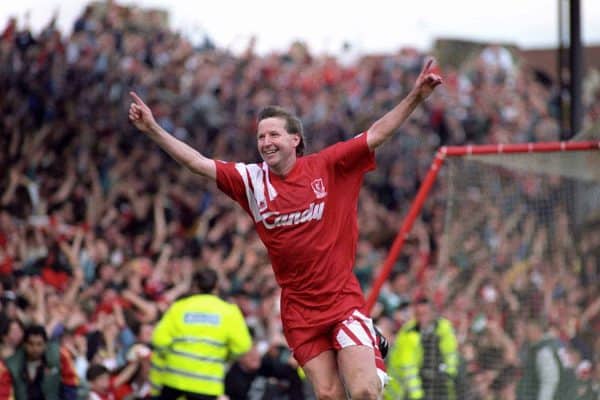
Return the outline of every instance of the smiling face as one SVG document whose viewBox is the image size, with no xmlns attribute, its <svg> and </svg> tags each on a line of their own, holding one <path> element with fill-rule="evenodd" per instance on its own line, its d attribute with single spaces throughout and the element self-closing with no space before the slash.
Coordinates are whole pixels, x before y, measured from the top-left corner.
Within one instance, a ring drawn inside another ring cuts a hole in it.
<svg viewBox="0 0 600 400">
<path fill-rule="evenodd" d="M 286 123 L 285 119 L 278 117 L 269 117 L 261 120 L 258 125 L 257 142 L 258 149 L 263 159 L 274 173 L 280 175 L 284 175 L 291 170 L 296 160 L 296 147 L 300 144 L 300 139 L 299 135 L 289 133 L 286 129 Z"/>
</svg>

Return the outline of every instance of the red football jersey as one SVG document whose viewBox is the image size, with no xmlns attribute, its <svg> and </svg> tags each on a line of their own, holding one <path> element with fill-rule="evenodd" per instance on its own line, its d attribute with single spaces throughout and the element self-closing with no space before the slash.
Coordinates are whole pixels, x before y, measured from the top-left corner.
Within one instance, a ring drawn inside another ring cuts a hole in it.
<svg viewBox="0 0 600 400">
<path fill-rule="evenodd" d="M 217 186 L 242 206 L 253 218 L 257 232 L 267 249 L 277 281 L 282 288 L 282 321 L 289 328 L 300 328 L 338 321 L 354 309 L 363 310 L 365 303 L 359 284 L 353 272 L 358 234 L 357 223 L 357 203 L 364 173 L 375 168 L 374 153 L 370 151 L 366 142 L 366 133 L 352 139 L 333 145 L 317 153 L 299 158 L 287 176 L 281 177 L 271 172 L 266 163 L 252 164 L 217 162 Z"/>
</svg>

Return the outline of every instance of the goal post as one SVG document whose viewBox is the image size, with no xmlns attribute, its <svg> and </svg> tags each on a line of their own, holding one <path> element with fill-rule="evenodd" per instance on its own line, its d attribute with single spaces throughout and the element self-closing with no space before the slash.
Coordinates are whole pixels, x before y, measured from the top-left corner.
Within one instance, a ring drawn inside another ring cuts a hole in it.
<svg viewBox="0 0 600 400">
<path fill-rule="evenodd" d="M 368 295 L 367 304 L 371 311 L 399 256 L 414 223 L 426 202 L 432 204 L 433 226 L 436 245 L 430 263 L 422 263 L 404 280 L 390 282 L 382 296 L 384 303 L 413 294 L 428 293 L 435 313 L 449 321 L 455 334 L 458 366 L 452 375 L 445 375 L 446 362 L 437 343 L 443 339 L 432 334 L 431 326 L 425 327 L 420 334 L 422 364 L 415 376 L 421 380 L 406 382 L 406 366 L 390 365 L 391 378 L 404 389 L 421 387 L 426 398 L 448 398 L 446 394 L 449 389 L 459 398 L 529 398 L 536 389 L 533 356 L 524 356 L 525 352 L 533 351 L 549 331 L 557 340 L 552 342 L 565 374 L 561 373 L 559 398 L 569 398 L 563 394 L 589 389 L 584 370 L 594 357 L 588 350 L 596 343 L 589 335 L 597 305 L 598 263 L 600 255 L 600 141 L 548 142 L 501 145 L 480 145 L 443 147 L 438 150 Z M 388 328 L 402 326 L 410 314 L 404 311 L 384 309 Z M 414 317 L 423 318 L 429 308 L 414 307 Z M 406 293 L 406 285 L 414 276 L 416 285 L 414 293 Z M 393 348 L 392 360 L 398 360 L 402 350 Z M 408 325 L 402 340 L 406 339 L 415 325 Z"/>
<path fill-rule="evenodd" d="M 583 141 L 579 142 L 546 142 L 515 144 L 452 146 L 443 147 L 438 150 L 424 179 L 413 201 L 385 260 L 374 282 L 367 298 L 367 309 L 371 311 L 377 300 L 380 292 L 402 250 L 405 240 L 421 210 L 441 170 L 449 159 L 453 158 L 477 161 L 481 163 L 499 166 L 511 170 L 528 172 L 573 178 L 583 181 L 600 182 L 600 141 Z M 593 202 L 600 202 L 600 197 L 597 192 L 590 192 L 587 197 L 592 197 L 592 202 L 585 207 L 597 209 L 600 205 Z M 587 190 L 584 184 L 579 190 Z"/>
</svg>

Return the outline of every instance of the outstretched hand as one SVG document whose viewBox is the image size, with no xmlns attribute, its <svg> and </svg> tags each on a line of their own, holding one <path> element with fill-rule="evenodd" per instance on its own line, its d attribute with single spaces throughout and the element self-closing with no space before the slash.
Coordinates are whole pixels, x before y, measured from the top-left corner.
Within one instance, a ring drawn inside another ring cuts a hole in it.
<svg viewBox="0 0 600 400">
<path fill-rule="evenodd" d="M 434 60 L 433 58 L 429 58 L 425 63 L 415 83 L 414 89 L 421 100 L 425 99 L 432 93 L 435 88 L 443 82 L 442 78 L 438 73 L 433 72 L 432 67 Z"/>
<path fill-rule="evenodd" d="M 146 133 L 149 133 L 154 125 L 156 125 L 152 112 L 148 106 L 141 99 L 134 91 L 129 93 L 133 100 L 129 109 L 129 120 L 140 130 Z"/>
</svg>

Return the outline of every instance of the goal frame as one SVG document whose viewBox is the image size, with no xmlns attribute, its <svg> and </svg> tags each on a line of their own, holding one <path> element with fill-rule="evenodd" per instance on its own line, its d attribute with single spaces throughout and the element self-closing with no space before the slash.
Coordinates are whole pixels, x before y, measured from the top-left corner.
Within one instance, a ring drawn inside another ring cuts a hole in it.
<svg viewBox="0 0 600 400">
<path fill-rule="evenodd" d="M 370 313 L 378 297 L 382 287 L 391 272 L 394 265 L 403 248 L 405 240 L 411 230 L 415 220 L 419 215 L 431 189 L 436 181 L 439 173 L 447 157 L 467 157 L 473 155 L 489 155 L 535 153 L 552 153 L 586 151 L 600 151 L 600 141 L 591 141 L 569 142 L 561 141 L 559 142 L 546 142 L 511 144 L 497 144 L 454 146 L 442 146 L 436 153 L 429 169 L 401 225 L 378 275 L 373 284 L 366 301 L 367 309 Z"/>
</svg>

